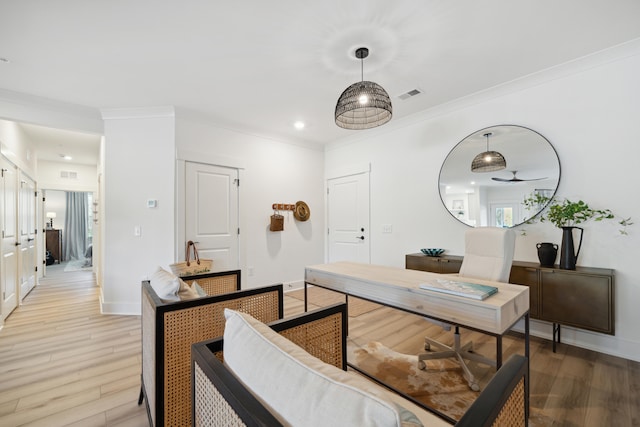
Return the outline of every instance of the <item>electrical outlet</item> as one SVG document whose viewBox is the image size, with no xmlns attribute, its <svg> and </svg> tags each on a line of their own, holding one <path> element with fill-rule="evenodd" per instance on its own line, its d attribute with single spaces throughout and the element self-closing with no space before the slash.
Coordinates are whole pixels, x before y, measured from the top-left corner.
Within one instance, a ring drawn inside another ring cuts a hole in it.
<svg viewBox="0 0 640 427">
<path fill-rule="evenodd" d="M 392 225 L 390 224 L 386 224 L 382 225 L 382 233 L 392 233 Z"/>
</svg>

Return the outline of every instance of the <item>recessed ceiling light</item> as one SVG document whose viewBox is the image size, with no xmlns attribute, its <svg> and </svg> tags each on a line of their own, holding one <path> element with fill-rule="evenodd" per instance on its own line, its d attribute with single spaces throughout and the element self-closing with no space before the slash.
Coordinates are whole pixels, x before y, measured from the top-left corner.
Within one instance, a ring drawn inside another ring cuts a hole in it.
<svg viewBox="0 0 640 427">
<path fill-rule="evenodd" d="M 297 121 L 294 123 L 294 127 L 298 130 L 302 130 L 305 126 L 305 123 L 301 121 Z"/>
<path fill-rule="evenodd" d="M 0 57 L 0 62 L 5 63 L 9 63 L 10 61 L 10 60 L 4 57 Z"/>
<path fill-rule="evenodd" d="M 72 160 L 72 156 L 67 155 L 63 154 L 59 154 L 61 155 L 59 156 L 65 160 Z"/>
</svg>

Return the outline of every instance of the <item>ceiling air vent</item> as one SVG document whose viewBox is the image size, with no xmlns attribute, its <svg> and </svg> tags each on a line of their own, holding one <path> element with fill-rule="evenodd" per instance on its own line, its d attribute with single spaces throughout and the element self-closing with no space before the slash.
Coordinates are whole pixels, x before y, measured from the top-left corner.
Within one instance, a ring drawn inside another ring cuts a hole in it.
<svg viewBox="0 0 640 427">
<path fill-rule="evenodd" d="M 404 100 L 405 100 L 420 94 L 422 93 L 422 91 L 418 89 L 413 89 L 409 91 L 402 94 L 398 96 L 399 99 Z"/>
<path fill-rule="evenodd" d="M 65 179 L 71 179 L 76 180 L 78 179 L 78 175 L 77 172 L 73 171 L 61 171 L 60 174 L 60 178 Z"/>
</svg>

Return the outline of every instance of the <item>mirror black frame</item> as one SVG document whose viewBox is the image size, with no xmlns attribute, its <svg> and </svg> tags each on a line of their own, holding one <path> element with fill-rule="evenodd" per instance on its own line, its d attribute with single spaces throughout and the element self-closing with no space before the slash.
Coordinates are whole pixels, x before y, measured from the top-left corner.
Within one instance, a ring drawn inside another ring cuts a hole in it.
<svg viewBox="0 0 640 427">
<path fill-rule="evenodd" d="M 523 214 L 515 220 L 509 228 L 514 228 L 534 218 L 544 210 L 556 193 L 560 184 L 561 172 L 561 166 L 559 157 L 554 147 L 548 139 L 538 132 L 524 126 L 508 124 L 491 126 L 472 132 L 455 145 L 443 161 L 438 178 L 438 190 L 442 204 L 452 217 L 464 224 L 471 227 L 486 225 L 469 223 L 454 214 L 454 207 L 449 208 L 445 200 L 446 182 L 443 183 L 443 177 L 451 179 L 451 169 L 445 172 L 446 167 L 453 167 L 461 178 L 474 176 L 486 181 L 489 178 L 494 178 L 491 188 L 498 188 L 503 184 L 495 182 L 496 175 L 501 175 L 504 181 L 510 181 L 505 178 L 522 178 L 523 181 L 515 183 L 519 185 L 523 182 L 531 188 L 537 180 L 542 178 L 532 179 L 535 177 L 517 171 L 518 166 L 522 166 L 522 162 L 537 159 L 541 164 L 536 165 L 543 173 L 549 173 L 550 178 L 544 177 L 548 182 L 556 187 L 545 189 L 544 196 L 550 199 L 535 212 L 525 218 Z M 471 162 L 475 155 L 487 148 L 485 134 L 489 133 L 493 134 L 489 138 L 489 150 L 504 151 L 507 159 L 507 169 L 489 173 L 485 172 L 473 173 L 470 169 Z M 541 143 L 540 148 L 534 147 L 536 151 L 526 152 L 524 144 L 536 144 Z M 515 159 L 515 166 L 509 167 L 509 158 Z M 509 141 L 508 136 L 517 136 L 520 134 L 519 139 Z M 466 164 L 467 170 L 461 170 L 462 164 Z M 532 180 L 532 184 L 526 184 L 528 179 Z M 516 182 L 505 182 L 507 186 Z M 485 207 L 488 213 L 489 208 L 488 202 Z M 489 225 L 489 218 L 485 218 L 487 225 Z M 507 145 L 515 142 L 520 145 Z M 467 215 L 470 209 L 468 205 Z"/>
</svg>

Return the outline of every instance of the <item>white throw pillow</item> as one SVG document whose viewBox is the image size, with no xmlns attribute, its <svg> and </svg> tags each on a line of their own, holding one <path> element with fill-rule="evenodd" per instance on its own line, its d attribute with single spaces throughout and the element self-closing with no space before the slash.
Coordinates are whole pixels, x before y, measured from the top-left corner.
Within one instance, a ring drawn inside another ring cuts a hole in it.
<svg viewBox="0 0 640 427">
<path fill-rule="evenodd" d="M 200 297 L 208 296 L 208 295 L 198 283 L 195 280 L 192 282 L 192 286 L 196 291 Z"/>
<path fill-rule="evenodd" d="M 224 335 L 224 353 L 225 363 L 244 384 L 282 421 L 293 426 L 303 425 L 307 427 L 342 425 L 393 426 L 407 426 L 402 422 L 417 420 L 414 414 L 379 396 L 385 396 L 387 392 L 375 384 L 352 373 L 343 371 L 312 356 L 301 348 L 247 314 L 225 309 L 226 324 Z"/>
<path fill-rule="evenodd" d="M 162 301 L 167 302 L 179 301 L 181 299 L 178 295 L 181 280 L 176 276 L 160 267 L 157 269 L 150 278 L 150 282 L 151 286 Z"/>
</svg>

